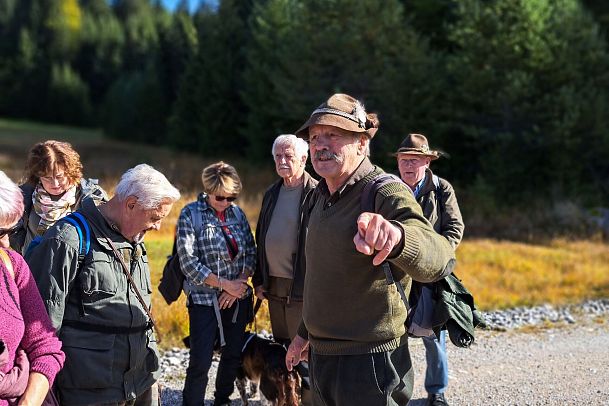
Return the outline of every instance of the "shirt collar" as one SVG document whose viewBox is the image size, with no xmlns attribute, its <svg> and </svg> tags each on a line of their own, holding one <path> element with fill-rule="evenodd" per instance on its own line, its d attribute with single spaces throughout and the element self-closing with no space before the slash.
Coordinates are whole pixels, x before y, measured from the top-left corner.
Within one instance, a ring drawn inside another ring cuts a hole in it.
<svg viewBox="0 0 609 406">
<path fill-rule="evenodd" d="M 425 183 L 426 177 L 427 177 L 427 173 L 425 173 L 424 177 L 418 182 L 413 192 L 416 199 L 417 198 L 418 198 L 422 190 Z"/>
<path fill-rule="evenodd" d="M 368 157 L 365 157 L 362 161 L 357 168 L 342 186 L 331 196 L 330 195 L 325 179 L 322 179 L 318 186 L 326 197 L 326 198 L 330 198 L 332 202 L 338 200 L 341 196 L 352 188 L 356 183 L 375 170 L 375 166 L 371 163 Z"/>
</svg>

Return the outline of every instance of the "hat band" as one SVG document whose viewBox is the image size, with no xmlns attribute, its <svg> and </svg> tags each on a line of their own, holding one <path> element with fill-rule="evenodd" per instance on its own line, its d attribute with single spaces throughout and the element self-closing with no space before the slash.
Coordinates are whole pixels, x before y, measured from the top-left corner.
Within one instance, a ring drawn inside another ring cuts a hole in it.
<svg viewBox="0 0 609 406">
<path fill-rule="evenodd" d="M 360 120 L 359 120 L 354 116 L 348 113 L 344 112 L 340 110 L 329 108 L 318 108 L 310 115 L 312 116 L 316 114 L 331 114 L 340 116 L 354 122 L 358 124 L 358 126 L 365 129 L 365 123 Z"/>
</svg>

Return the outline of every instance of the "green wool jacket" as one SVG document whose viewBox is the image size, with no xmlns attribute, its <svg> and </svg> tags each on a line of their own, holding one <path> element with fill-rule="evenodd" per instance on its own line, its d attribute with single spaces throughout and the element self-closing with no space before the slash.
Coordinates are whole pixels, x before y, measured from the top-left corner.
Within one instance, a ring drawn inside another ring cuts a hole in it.
<svg viewBox="0 0 609 406">
<path fill-rule="evenodd" d="M 394 284 L 388 285 L 382 268 L 372 266 L 373 256 L 366 256 L 355 249 L 353 239 L 357 231 L 356 221 L 361 212 L 361 195 L 364 185 L 383 171 L 374 165 L 366 158 L 342 188 L 330 196 L 325 181 L 320 182 L 311 202 L 305 252 L 307 267 L 304 292 L 303 322 L 299 329 L 299 336 L 309 339 L 313 351 L 318 354 L 331 355 L 363 354 L 368 353 L 390 351 L 407 342 L 404 324 L 408 313 Z M 376 212 L 400 227 L 403 231 L 402 244 L 394 249 L 389 259 L 395 279 L 400 280 L 408 293 L 412 279 L 424 282 L 437 280 L 454 257 L 454 251 L 447 240 L 435 232 L 423 215 L 420 207 L 405 184 L 394 182 L 380 188 L 375 199 Z"/>
<path fill-rule="evenodd" d="M 153 330 L 140 328 L 146 325 L 148 318 L 127 280 L 119 261 L 104 237 L 95 235 L 97 230 L 92 226 L 91 247 L 83 262 L 82 269 L 77 278 L 79 241 L 75 227 L 61 219 L 44 234 L 42 242 L 29 252 L 26 259 L 31 269 L 52 322 L 63 344 L 62 348 L 66 355 L 66 363 L 55 381 L 63 405 L 78 405 L 122 402 L 139 396 L 156 382 L 158 371 L 158 354 Z M 78 211 L 108 235 L 130 268 L 132 277 L 146 304 L 150 306 L 152 292 L 148 260 L 144 243 L 131 243 L 109 226 L 91 199 L 86 199 Z M 92 331 L 70 325 L 74 321 L 102 327 L 107 331 L 112 328 L 122 329 L 126 327 L 140 330 L 132 333 L 117 333 Z"/>
</svg>

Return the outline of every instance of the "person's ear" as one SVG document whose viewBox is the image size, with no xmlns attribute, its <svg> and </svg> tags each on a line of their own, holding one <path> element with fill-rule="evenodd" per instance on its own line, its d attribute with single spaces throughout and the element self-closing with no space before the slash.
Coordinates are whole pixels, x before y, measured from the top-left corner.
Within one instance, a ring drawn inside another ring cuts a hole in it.
<svg viewBox="0 0 609 406">
<path fill-rule="evenodd" d="M 301 158 L 301 162 L 302 166 L 305 166 L 306 164 L 307 159 L 307 155 L 303 155 Z"/>
<path fill-rule="evenodd" d="M 361 155 L 365 155 L 366 151 L 367 143 L 368 139 L 365 135 L 361 135 L 363 136 L 360 136 L 358 146 L 358 154 Z"/>
<path fill-rule="evenodd" d="M 137 198 L 134 196 L 129 196 L 125 201 L 125 205 L 128 210 L 133 210 L 135 207 L 137 203 Z"/>
</svg>

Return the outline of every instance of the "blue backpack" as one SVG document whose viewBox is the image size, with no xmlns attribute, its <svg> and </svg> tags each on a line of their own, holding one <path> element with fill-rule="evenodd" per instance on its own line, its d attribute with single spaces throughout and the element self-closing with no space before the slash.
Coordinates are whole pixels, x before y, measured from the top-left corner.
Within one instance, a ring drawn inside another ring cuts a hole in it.
<svg viewBox="0 0 609 406">
<path fill-rule="evenodd" d="M 84 216 L 77 212 L 73 212 L 59 220 L 61 221 L 65 221 L 74 226 L 78 234 L 79 240 L 78 269 L 80 270 L 85 257 L 89 253 L 90 247 L 91 233 L 90 228 Z M 39 244 L 42 240 L 42 236 L 36 236 L 30 243 L 27 248 L 24 256 L 28 257 Z"/>
</svg>

